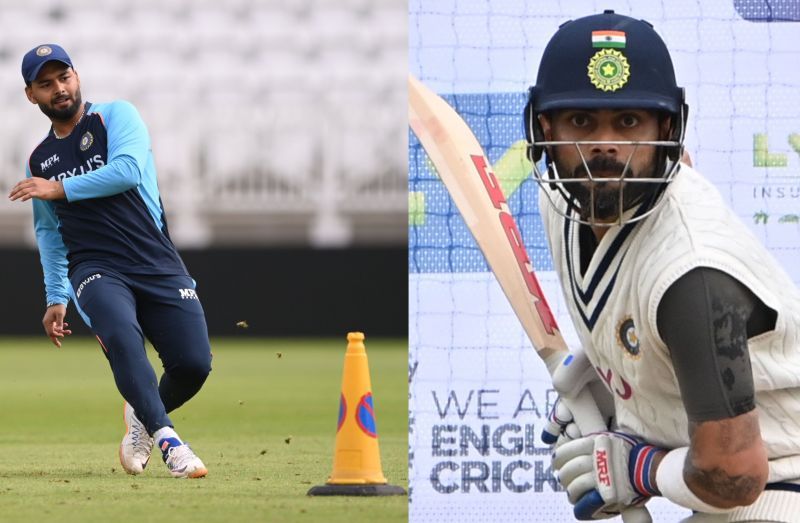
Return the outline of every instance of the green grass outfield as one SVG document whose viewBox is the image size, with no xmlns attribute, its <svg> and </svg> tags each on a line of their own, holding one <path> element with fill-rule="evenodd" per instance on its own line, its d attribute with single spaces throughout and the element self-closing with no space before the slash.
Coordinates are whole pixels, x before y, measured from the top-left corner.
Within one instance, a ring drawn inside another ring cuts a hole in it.
<svg viewBox="0 0 800 523">
<path fill-rule="evenodd" d="M 401 496 L 374 498 L 305 496 L 310 487 L 324 483 L 331 471 L 343 364 L 347 342 L 343 334 L 342 339 L 308 341 L 242 338 L 212 340 L 213 370 L 202 391 L 187 404 L 170 415 L 180 435 L 189 442 L 210 470 L 207 479 L 179 480 L 171 478 L 156 451 L 143 476 L 127 476 L 118 462 L 118 445 L 123 434 L 122 403 L 107 362 L 96 342 L 90 339 L 67 339 L 62 349 L 55 349 L 44 336 L 33 339 L 0 338 L 0 521 L 120 522 L 251 522 L 407 522 L 407 497 Z M 389 483 L 407 488 L 407 345 L 406 341 L 366 339 L 383 469 Z M 153 349 L 148 349 L 156 370 L 161 368 Z"/>
</svg>

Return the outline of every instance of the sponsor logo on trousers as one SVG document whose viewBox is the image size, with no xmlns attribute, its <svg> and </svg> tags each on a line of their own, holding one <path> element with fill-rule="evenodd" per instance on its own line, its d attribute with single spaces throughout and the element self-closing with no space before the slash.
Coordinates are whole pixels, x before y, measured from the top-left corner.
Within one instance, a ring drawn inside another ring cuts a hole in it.
<svg viewBox="0 0 800 523">
<path fill-rule="evenodd" d="M 82 292 L 85 286 L 89 283 L 96 279 L 102 278 L 100 274 L 95 274 L 90 276 L 80 283 L 80 284 L 76 292 L 76 298 L 80 298 Z"/>
<path fill-rule="evenodd" d="M 177 289 L 179 290 L 181 299 L 191 299 L 198 300 L 198 297 L 195 290 L 193 289 Z"/>
</svg>

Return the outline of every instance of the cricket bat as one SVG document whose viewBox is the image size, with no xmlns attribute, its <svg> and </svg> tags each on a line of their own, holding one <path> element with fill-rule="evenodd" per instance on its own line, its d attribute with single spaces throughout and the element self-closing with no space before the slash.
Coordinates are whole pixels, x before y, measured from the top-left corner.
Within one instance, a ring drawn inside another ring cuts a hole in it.
<svg viewBox="0 0 800 523">
<path fill-rule="evenodd" d="M 544 362 L 551 376 L 570 353 L 539 284 L 516 223 L 511 214 L 505 197 L 480 144 L 470 128 L 450 105 L 410 74 L 408 83 L 409 111 L 409 125 L 427 153 L 483 254 L 537 353 Z M 577 382 L 572 388 L 560 386 L 556 388 L 573 414 L 581 433 L 586 434 L 607 429 L 605 422 L 588 388 Z M 623 520 L 627 523 L 647 523 L 652 520 L 646 508 L 632 508 L 624 511 Z"/>
</svg>

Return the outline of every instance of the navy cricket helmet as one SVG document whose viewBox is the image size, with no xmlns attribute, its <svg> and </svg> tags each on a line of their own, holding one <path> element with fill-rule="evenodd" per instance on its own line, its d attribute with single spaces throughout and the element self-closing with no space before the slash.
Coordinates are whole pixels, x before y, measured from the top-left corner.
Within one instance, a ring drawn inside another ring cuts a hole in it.
<svg viewBox="0 0 800 523">
<path fill-rule="evenodd" d="M 529 89 L 529 97 L 524 116 L 530 159 L 535 162 L 541 158 L 544 147 L 536 142 L 544 141 L 537 115 L 553 110 L 564 109 L 649 109 L 669 113 L 673 118 L 672 139 L 681 145 L 668 151 L 669 159 L 676 160 L 680 157 L 688 108 L 684 101 L 684 89 L 677 86 L 672 61 L 666 45 L 648 22 L 617 14 L 611 9 L 600 14 L 569 21 L 562 24 L 546 46 L 539 67 L 536 84 Z"/>
</svg>

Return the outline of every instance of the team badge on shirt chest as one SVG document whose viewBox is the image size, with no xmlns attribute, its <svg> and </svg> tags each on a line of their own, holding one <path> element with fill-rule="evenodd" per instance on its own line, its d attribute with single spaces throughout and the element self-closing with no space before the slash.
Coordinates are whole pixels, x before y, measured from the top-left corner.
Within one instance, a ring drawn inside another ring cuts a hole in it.
<svg viewBox="0 0 800 523">
<path fill-rule="evenodd" d="M 617 323 L 616 332 L 616 340 L 618 345 L 625 351 L 625 355 L 633 359 L 639 359 L 641 355 L 639 338 L 637 334 L 633 319 L 630 315 L 626 315 L 622 320 Z"/>
<path fill-rule="evenodd" d="M 86 131 L 81 137 L 79 142 L 79 146 L 80 150 L 84 152 L 88 150 L 94 142 L 94 136 L 90 131 Z"/>
</svg>

